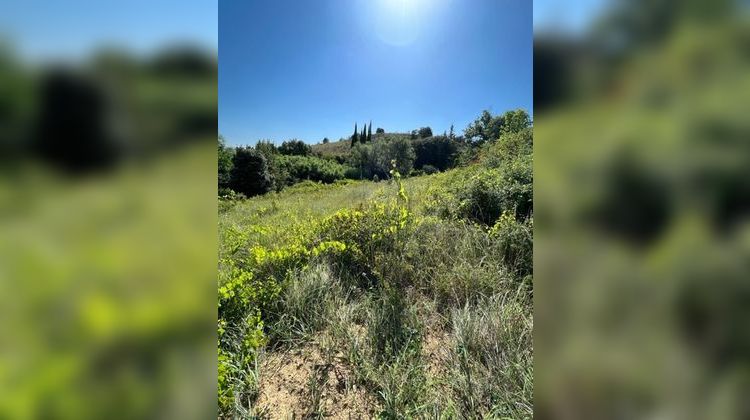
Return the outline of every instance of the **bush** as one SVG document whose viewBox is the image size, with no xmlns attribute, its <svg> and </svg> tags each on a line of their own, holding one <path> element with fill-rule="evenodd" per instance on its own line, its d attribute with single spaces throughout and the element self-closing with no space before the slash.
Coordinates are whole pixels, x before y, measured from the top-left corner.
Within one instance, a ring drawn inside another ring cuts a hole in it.
<svg viewBox="0 0 750 420">
<path fill-rule="evenodd" d="M 524 222 L 517 221 L 513 213 L 509 211 L 505 211 L 497 221 L 490 231 L 490 235 L 499 248 L 499 254 L 502 258 L 504 264 L 516 277 L 523 278 L 532 274 L 533 268 L 533 220 L 531 218 Z"/>
<path fill-rule="evenodd" d="M 452 168 L 455 164 L 458 151 L 458 143 L 445 136 L 436 136 L 412 141 L 415 154 L 415 161 L 414 166 L 419 169 L 427 165 L 432 166 L 442 171 Z"/>
<path fill-rule="evenodd" d="M 307 145 L 307 144 L 300 140 L 292 139 L 293 140 L 284 141 L 278 149 L 279 153 L 283 155 L 292 156 L 309 156 L 312 152 L 311 146 Z"/>
<path fill-rule="evenodd" d="M 286 186 L 291 185 L 306 180 L 315 181 L 325 183 L 332 183 L 343 178 L 344 180 L 347 168 L 337 162 L 311 156 L 281 155 L 276 158 L 274 163 L 278 173 L 284 174 L 285 178 L 276 182 Z"/>
<path fill-rule="evenodd" d="M 231 171 L 230 182 L 231 189 L 244 195 L 250 197 L 266 193 L 271 190 L 273 185 L 268 166 L 267 161 L 263 154 L 249 147 L 241 147 L 236 149 L 232 160 L 233 166 Z"/>
<path fill-rule="evenodd" d="M 496 142 L 487 143 L 482 149 L 480 153 L 481 157 L 481 163 L 488 167 L 497 168 L 501 166 L 506 162 L 525 156 L 531 156 L 533 152 L 533 131 L 530 127 L 517 132 L 507 133 L 502 135 Z"/>
<path fill-rule="evenodd" d="M 275 145 L 269 140 L 261 140 L 256 143 L 255 149 L 263 154 L 266 158 L 270 162 L 274 156 L 278 154 L 279 152 Z"/>
<path fill-rule="evenodd" d="M 467 139 L 481 144 L 488 141 L 496 141 L 502 134 L 519 132 L 527 128 L 531 127 L 531 120 L 529 115 L 525 110 L 519 109 L 512 111 L 508 111 L 501 115 L 493 116 L 490 112 L 486 110 L 473 122 L 465 129 L 464 134 Z"/>
<path fill-rule="evenodd" d="M 440 171 L 439 169 L 433 166 L 428 164 L 429 165 L 424 165 L 422 168 L 422 170 L 425 174 L 430 175 L 437 173 L 441 172 Z"/>
<path fill-rule="evenodd" d="M 387 137 L 379 141 L 368 144 L 357 144 L 352 150 L 352 156 L 351 158 L 352 166 L 359 170 L 359 176 L 363 179 L 372 179 L 373 175 L 378 175 L 379 179 L 388 179 L 392 168 L 391 161 L 396 160 L 396 169 L 402 174 L 409 174 L 413 166 L 415 158 L 414 150 L 410 140 L 401 136 L 396 137 Z"/>
<path fill-rule="evenodd" d="M 518 220 L 523 221 L 530 217 L 533 211 L 533 180 L 531 156 L 525 156 L 508 162 L 500 168 L 488 168 L 478 165 L 451 173 L 449 177 L 442 178 L 442 183 L 432 187 L 428 193 L 429 199 L 428 209 L 430 213 L 444 218 L 465 219 L 488 226 L 493 226 L 504 211 L 510 211 Z"/>
<path fill-rule="evenodd" d="M 474 221 L 490 226 L 494 224 L 504 211 L 512 211 L 518 220 L 524 220 L 531 215 L 533 205 L 532 176 L 532 169 L 530 163 L 526 159 L 515 161 L 500 169 L 488 169 L 474 175 L 468 181 L 456 194 L 459 201 L 459 215 Z"/>
<path fill-rule="evenodd" d="M 229 189 L 231 177 L 232 164 L 234 149 L 226 146 L 223 136 L 219 135 L 218 140 L 218 151 L 217 155 L 218 167 L 218 181 L 219 195 L 222 196 L 221 191 Z"/>
<path fill-rule="evenodd" d="M 222 200 L 232 201 L 237 200 L 243 200 L 247 198 L 244 194 L 235 192 L 234 190 L 227 188 L 221 188 L 218 192 L 219 198 Z"/>
</svg>

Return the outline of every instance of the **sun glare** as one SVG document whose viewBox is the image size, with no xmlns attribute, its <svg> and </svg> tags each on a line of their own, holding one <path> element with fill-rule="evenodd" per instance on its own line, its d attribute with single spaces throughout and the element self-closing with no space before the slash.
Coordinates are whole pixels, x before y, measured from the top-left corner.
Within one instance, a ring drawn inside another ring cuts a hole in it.
<svg viewBox="0 0 750 420">
<path fill-rule="evenodd" d="M 417 38 L 429 5 L 427 0 L 379 0 L 376 13 L 376 24 L 375 29 L 380 39 L 389 44 L 399 46 L 404 46 L 413 43 Z"/>
</svg>

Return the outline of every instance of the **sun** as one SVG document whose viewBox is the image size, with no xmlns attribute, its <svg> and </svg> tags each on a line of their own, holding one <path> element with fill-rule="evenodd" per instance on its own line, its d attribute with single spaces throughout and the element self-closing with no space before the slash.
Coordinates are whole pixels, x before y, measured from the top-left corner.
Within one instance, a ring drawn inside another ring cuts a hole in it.
<svg viewBox="0 0 750 420">
<path fill-rule="evenodd" d="M 395 16 L 413 16 L 419 9 L 420 3 L 422 3 L 422 0 L 380 0 L 382 3 L 382 7 L 389 13 Z"/>
<path fill-rule="evenodd" d="M 378 0 L 378 4 L 376 12 L 375 29 L 379 37 L 386 43 L 397 46 L 404 46 L 413 43 L 417 38 L 426 13 L 428 4 L 426 0 Z"/>
</svg>

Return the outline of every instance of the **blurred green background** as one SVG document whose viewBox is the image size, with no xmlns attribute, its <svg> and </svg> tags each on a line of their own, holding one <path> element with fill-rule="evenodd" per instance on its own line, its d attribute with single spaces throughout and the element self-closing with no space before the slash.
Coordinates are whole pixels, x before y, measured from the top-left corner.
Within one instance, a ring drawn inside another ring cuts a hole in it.
<svg viewBox="0 0 750 420">
<path fill-rule="evenodd" d="M 179 9 L 136 3 L 118 6 L 15 3 L 2 6 L 0 54 L 0 419 L 168 418 L 211 418 L 216 412 L 216 185 L 217 58 L 209 42 L 195 42 L 193 22 L 185 11 L 196 7 L 188 2 Z M 147 25 L 160 20 L 171 29 L 167 37 Z M 216 15 L 203 13 L 203 26 L 216 29 Z M 107 34 L 121 28 L 125 36 L 115 43 L 108 42 Z M 55 50 L 54 58 L 43 51 Z"/>
<path fill-rule="evenodd" d="M 746 2 L 690 0 L 607 1 L 580 31 L 563 30 L 553 25 L 535 27 L 535 297 L 535 417 L 560 419 L 615 418 L 733 419 L 750 417 L 750 232 L 750 24 Z M 569 2 L 568 7 L 580 7 L 579 2 Z"/>
</svg>

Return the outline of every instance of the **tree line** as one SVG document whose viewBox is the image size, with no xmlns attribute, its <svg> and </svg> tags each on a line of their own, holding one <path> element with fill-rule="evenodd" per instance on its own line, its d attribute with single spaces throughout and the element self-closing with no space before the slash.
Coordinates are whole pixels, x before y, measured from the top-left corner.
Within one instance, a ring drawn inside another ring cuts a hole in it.
<svg viewBox="0 0 750 420">
<path fill-rule="evenodd" d="M 360 129 L 357 123 L 350 138 L 349 154 L 338 159 L 314 152 L 311 146 L 298 139 L 286 140 L 279 147 L 267 140 L 258 141 L 255 146 L 228 147 L 221 135 L 218 144 L 218 184 L 220 196 L 234 196 L 238 193 L 248 197 L 276 191 L 306 180 L 325 183 L 331 183 L 345 179 L 359 179 L 380 180 L 389 178 L 392 160 L 396 162 L 397 170 L 405 176 L 412 176 L 440 172 L 472 162 L 484 143 L 495 141 L 505 134 L 520 132 L 532 126 L 531 118 L 526 111 L 519 109 L 495 115 L 486 110 L 469 125 L 460 137 L 455 135 L 453 126 L 441 135 L 434 136 L 431 127 L 422 127 L 405 134 L 387 133 L 381 128 L 376 129 L 377 139 L 373 139 L 371 121 Z"/>
</svg>

